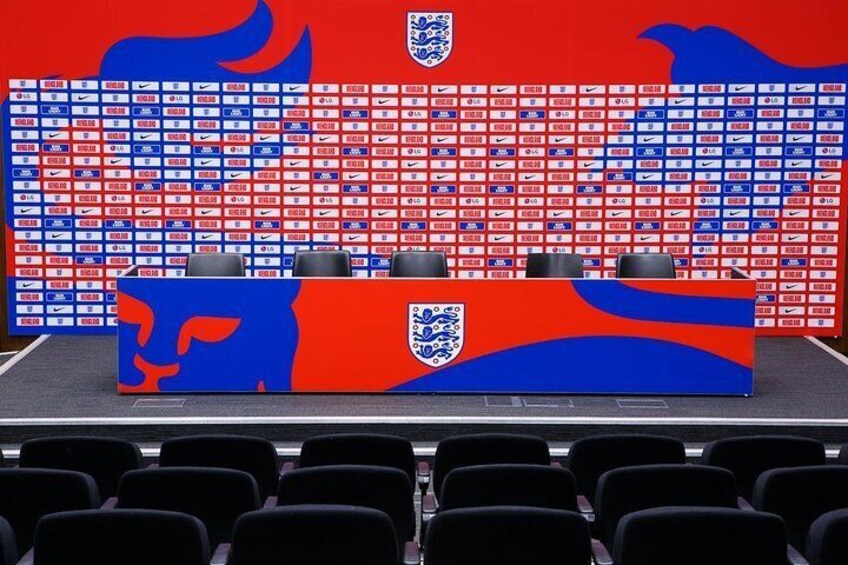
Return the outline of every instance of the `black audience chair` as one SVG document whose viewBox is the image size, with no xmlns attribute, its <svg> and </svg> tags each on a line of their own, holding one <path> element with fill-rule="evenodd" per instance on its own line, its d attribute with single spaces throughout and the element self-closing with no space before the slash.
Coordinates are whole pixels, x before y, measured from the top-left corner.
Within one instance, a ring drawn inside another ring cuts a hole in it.
<svg viewBox="0 0 848 565">
<path fill-rule="evenodd" d="M 5 463 L 4 456 L 2 450 L 0 450 L 0 468 L 1 468 L 5 467 Z"/>
<path fill-rule="evenodd" d="M 407 474 L 411 484 L 415 485 L 416 476 L 413 446 L 408 439 L 397 436 L 377 434 L 334 434 L 313 437 L 305 441 L 301 448 L 298 464 L 300 468 L 319 467 L 333 465 L 366 465 L 397 468 Z"/>
<path fill-rule="evenodd" d="M 40 518 L 48 514 L 69 510 L 87 510 L 99 508 L 99 495 L 96 484 L 89 475 L 74 471 L 43 469 L 0 469 L 0 515 L 10 523 L 14 531 L 18 552 L 25 553 L 31 547 L 36 524 Z"/>
<path fill-rule="evenodd" d="M 261 508 L 256 482 L 250 474 L 239 470 L 190 467 L 173 467 L 132 471 L 124 475 L 119 487 L 116 508 L 125 508 L 161 510 L 186 513 L 196 517 L 206 526 L 210 543 L 214 547 L 230 541 L 233 526 L 237 518 L 243 514 Z"/>
<path fill-rule="evenodd" d="M 786 524 L 790 544 L 797 549 L 805 547 L 806 537 L 812 523 L 823 514 L 835 510 L 848 508 L 848 466 L 815 466 L 768 470 L 760 475 L 754 486 L 753 505 L 757 510 L 774 513 L 782 517 Z"/>
<path fill-rule="evenodd" d="M 43 438 L 26 441 L 21 445 L 19 464 L 21 468 L 35 468 L 58 469 L 83 472 L 95 479 L 102 500 L 115 496 L 120 479 L 127 471 L 141 468 L 143 464 L 142 454 L 138 446 L 128 441 L 114 438 L 84 437 L 57 437 Z"/>
<path fill-rule="evenodd" d="M 188 255 L 185 271 L 185 276 L 190 277 L 244 277 L 246 272 L 245 270 L 244 255 L 237 253 L 200 253 Z"/>
<path fill-rule="evenodd" d="M 773 514 L 721 508 L 665 507 L 634 512 L 622 517 L 616 531 L 612 552 L 615 565 L 781 565 L 789 562 L 786 534 L 782 520 Z M 793 562 L 801 556 L 794 551 Z"/>
<path fill-rule="evenodd" d="M 585 510 L 592 506 L 588 503 L 594 500 L 598 481 L 602 474 L 610 470 L 625 467 L 660 464 L 683 464 L 687 462 L 684 443 L 672 437 L 643 434 L 610 434 L 584 437 L 574 442 L 570 447 L 567 465 L 575 477 L 582 504 Z"/>
<path fill-rule="evenodd" d="M 523 507 L 489 507 L 452 510 L 437 514 L 430 523 L 427 543 L 424 550 L 424 562 L 428 565 L 519 565 L 590 565 L 592 555 L 592 543 L 588 523 L 577 513 L 559 510 Z"/>
<path fill-rule="evenodd" d="M 330 505 L 302 505 L 262 510 L 246 514 L 237 521 L 233 538 L 231 565 L 266 565 L 272 563 L 307 565 L 397 565 L 399 561 L 396 537 L 392 520 L 383 512 L 365 507 Z M 408 562 L 418 564 L 417 550 Z"/>
<path fill-rule="evenodd" d="M 88 511 L 63 512 L 49 515 L 40 520 L 36 529 L 34 547 L 37 565 L 89 565 L 93 564 L 138 565 L 208 565 L 210 561 L 210 551 L 205 528 L 197 518 L 182 513 L 147 510 L 94 510 Z"/>
<path fill-rule="evenodd" d="M 295 251 L 293 265 L 293 277 L 352 277 L 352 271 L 350 253 L 344 249 L 339 251 Z"/>
<path fill-rule="evenodd" d="M 626 515 L 635 511 L 666 506 L 705 506 L 735 508 L 737 504 L 737 489 L 735 479 L 730 471 L 720 468 L 696 465 L 647 465 L 615 469 L 604 473 L 599 480 L 595 500 L 595 520 L 600 540 L 606 543 L 612 542 L 619 522 Z"/>
<path fill-rule="evenodd" d="M 826 465 L 825 445 L 816 440 L 801 437 L 783 436 L 748 436 L 728 438 L 711 442 L 704 447 L 702 458 L 704 464 L 726 468 L 735 474 L 740 496 L 750 502 L 756 478 L 764 471 L 775 468 Z"/>
<path fill-rule="evenodd" d="M 8 521 L 0 516 L 0 565 L 15 565 L 18 561 L 17 545 L 14 532 Z"/>
<path fill-rule="evenodd" d="M 274 444 L 266 439 L 248 436 L 228 435 L 199 435 L 174 438 L 164 441 L 161 446 L 159 463 L 160 467 L 208 467 L 234 469 L 249 473 L 256 481 L 259 491 L 259 497 L 263 500 L 276 492 L 279 470 L 279 462 Z"/>
<path fill-rule="evenodd" d="M 563 468 L 540 465 L 501 464 L 464 467 L 455 469 L 448 474 L 443 483 L 439 499 L 439 512 L 462 508 L 493 506 L 522 506 L 577 511 L 577 496 L 575 480 L 571 472 Z"/>
<path fill-rule="evenodd" d="M 276 506 L 287 506 L 309 504 L 328 504 L 360 506 L 385 512 L 392 520 L 397 536 L 398 548 L 405 553 L 406 543 L 415 537 L 415 512 L 413 498 L 413 488 L 405 472 L 397 469 L 385 467 L 353 465 L 336 465 L 332 466 L 297 469 L 283 474 L 280 480 L 276 502 Z"/>
<path fill-rule="evenodd" d="M 583 269 L 582 256 L 578 254 L 554 253 L 530 253 L 527 257 L 527 261 L 525 271 L 525 278 L 583 278 Z"/>
<path fill-rule="evenodd" d="M 428 251 L 396 251 L 392 253 L 389 276 L 396 277 L 448 278 L 448 269 L 446 256 L 444 252 Z"/>
<path fill-rule="evenodd" d="M 471 434 L 446 438 L 439 442 L 436 450 L 432 475 L 433 491 L 438 497 L 444 479 L 451 470 L 467 466 L 495 464 L 526 464 L 551 465 L 549 448 L 544 439 L 534 436 L 511 434 Z M 421 472 L 426 473 L 426 466 L 422 466 Z"/>
<path fill-rule="evenodd" d="M 616 278 L 649 278 L 672 279 L 676 278 L 676 274 L 673 255 L 664 253 L 627 253 L 618 255 L 616 263 Z"/>
<path fill-rule="evenodd" d="M 825 513 L 815 520 L 810 527 L 806 542 L 805 556 L 811 565 L 845 565 L 848 561 L 848 508 Z"/>
<path fill-rule="evenodd" d="M 848 444 L 846 444 L 841 447 L 837 460 L 837 464 L 842 465 L 848 465 Z"/>
</svg>

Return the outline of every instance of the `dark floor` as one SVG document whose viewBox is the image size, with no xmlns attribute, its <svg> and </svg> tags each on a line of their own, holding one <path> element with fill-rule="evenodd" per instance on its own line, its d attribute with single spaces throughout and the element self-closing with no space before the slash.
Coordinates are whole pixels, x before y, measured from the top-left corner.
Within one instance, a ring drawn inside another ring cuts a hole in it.
<svg viewBox="0 0 848 565">
<path fill-rule="evenodd" d="M 0 375 L 0 442 L 41 434 L 50 429 L 84 426 L 86 433 L 116 433 L 144 439 L 144 434 L 175 435 L 173 429 L 231 431 L 237 426 L 246 433 L 259 427 L 277 439 L 294 440 L 299 434 L 342 429 L 395 431 L 422 438 L 437 438 L 450 431 L 509 428 L 539 430 L 564 441 L 576 434 L 604 430 L 607 425 L 630 429 L 658 429 L 696 441 L 733 429 L 737 431 L 768 425 L 776 431 L 802 430 L 831 441 L 848 441 L 848 366 L 804 338 L 760 338 L 757 343 L 755 394 L 752 398 L 684 397 L 439 395 L 231 395 L 119 396 L 115 391 L 115 339 L 108 337 L 52 336 Z"/>
</svg>

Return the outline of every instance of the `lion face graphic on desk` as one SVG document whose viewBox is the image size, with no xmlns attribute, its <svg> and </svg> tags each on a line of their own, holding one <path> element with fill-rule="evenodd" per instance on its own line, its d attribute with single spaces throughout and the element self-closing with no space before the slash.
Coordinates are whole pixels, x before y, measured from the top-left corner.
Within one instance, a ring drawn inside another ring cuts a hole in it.
<svg viewBox="0 0 848 565">
<path fill-rule="evenodd" d="M 118 317 L 121 348 L 134 347 L 129 351 L 118 352 L 121 364 L 119 391 L 129 393 L 177 392 L 182 391 L 227 390 L 235 392 L 289 391 L 292 359 L 297 340 L 291 305 L 297 289 L 288 297 L 277 285 L 253 284 L 247 294 L 236 280 L 203 281 L 203 291 L 195 284 L 179 284 L 179 280 L 165 282 L 166 286 L 154 284 L 135 287 L 132 294 L 125 292 L 118 293 Z M 290 355 L 268 355 L 269 351 L 291 352 Z"/>
</svg>

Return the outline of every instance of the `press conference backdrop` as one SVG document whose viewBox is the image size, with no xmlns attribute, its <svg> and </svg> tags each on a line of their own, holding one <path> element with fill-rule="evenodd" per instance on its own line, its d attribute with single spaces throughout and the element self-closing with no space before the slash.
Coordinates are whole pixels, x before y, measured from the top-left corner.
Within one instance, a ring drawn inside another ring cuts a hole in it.
<svg viewBox="0 0 848 565">
<path fill-rule="evenodd" d="M 582 253 L 588 277 L 612 276 L 616 254 L 629 251 L 672 252 L 682 277 L 719 278 L 736 265 L 759 280 L 757 322 L 760 334 L 839 335 L 842 326 L 846 199 L 843 195 L 848 47 L 842 40 L 848 5 L 840 0 L 810 0 L 802 14 L 777 2 L 539 0 L 455 1 L 241 0 L 214 4 L 183 0 L 43 2 L 5 4 L 7 60 L 2 83 L 7 265 L 10 333 L 113 333 L 116 274 L 137 263 L 143 276 L 180 276 L 187 252 L 244 252 L 252 277 L 289 277 L 295 249 L 344 247 L 352 253 L 356 276 L 386 276 L 392 249 L 446 250 L 454 277 L 522 277 L 525 255 L 532 251 Z"/>
</svg>

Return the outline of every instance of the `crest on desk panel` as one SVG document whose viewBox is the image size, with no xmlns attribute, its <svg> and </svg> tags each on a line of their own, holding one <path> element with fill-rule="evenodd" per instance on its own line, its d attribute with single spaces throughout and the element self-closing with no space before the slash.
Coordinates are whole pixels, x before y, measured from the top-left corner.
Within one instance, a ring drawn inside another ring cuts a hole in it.
<svg viewBox="0 0 848 565">
<path fill-rule="evenodd" d="M 444 62 L 449 56 L 452 50 L 453 42 L 453 12 L 407 12 L 407 49 L 414 60 L 425 67 L 432 68 Z"/>
<path fill-rule="evenodd" d="M 408 307 L 408 344 L 413 355 L 421 362 L 431 367 L 441 367 L 453 361 L 460 353 L 464 344 L 465 322 L 465 305 L 460 303 L 411 303 Z"/>
</svg>

